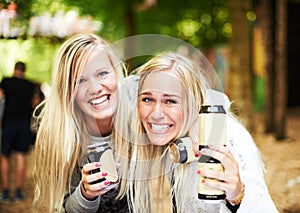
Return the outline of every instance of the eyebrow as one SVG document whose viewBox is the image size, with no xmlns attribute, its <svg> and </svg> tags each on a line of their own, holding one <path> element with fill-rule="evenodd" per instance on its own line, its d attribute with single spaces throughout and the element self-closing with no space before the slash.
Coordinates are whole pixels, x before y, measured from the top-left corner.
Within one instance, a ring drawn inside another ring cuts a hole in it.
<svg viewBox="0 0 300 213">
<path fill-rule="evenodd" d="M 180 99 L 181 99 L 181 96 L 180 96 L 176 94 L 163 94 L 163 97 L 169 98 L 173 98 L 174 97 Z M 145 95 L 152 95 L 152 93 L 150 92 L 142 92 L 138 94 L 138 96 Z"/>
</svg>

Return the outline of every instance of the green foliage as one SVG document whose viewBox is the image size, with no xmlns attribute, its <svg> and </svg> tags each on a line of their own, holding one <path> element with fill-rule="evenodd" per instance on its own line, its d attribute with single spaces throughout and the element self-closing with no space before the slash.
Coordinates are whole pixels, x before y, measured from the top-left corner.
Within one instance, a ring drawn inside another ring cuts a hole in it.
<svg viewBox="0 0 300 213">
<path fill-rule="evenodd" d="M 229 14 L 226 0 L 212 0 L 208 1 L 204 0 L 190 0 L 186 1 L 176 0 L 166 0 L 162 1 L 158 1 L 157 6 L 145 11 L 138 12 L 137 15 L 139 28 L 137 33 L 157 33 L 164 34 L 179 38 L 188 42 L 197 47 L 208 48 L 218 44 L 226 43 L 231 34 L 231 27 L 228 21 L 229 19 Z"/>
<path fill-rule="evenodd" d="M 131 6 L 132 0 L 118 0 L 114 1 L 104 0 L 97 1 L 93 0 L 75 0 L 77 1 L 69 0 L 63 0 L 65 4 L 70 7 L 74 7 L 78 8 L 79 13 L 84 16 L 87 15 L 91 15 L 95 19 L 101 21 L 103 25 L 103 29 L 99 33 L 107 38 L 107 39 L 112 40 L 124 38 L 126 29 L 125 17 L 126 13 L 126 8 Z"/>
<path fill-rule="evenodd" d="M 256 76 L 254 80 L 254 87 L 253 97 L 254 107 L 255 111 L 260 112 L 264 109 L 265 99 L 266 83 L 264 78 L 260 76 Z"/>
<path fill-rule="evenodd" d="M 51 71 L 52 67 L 53 59 L 58 48 L 60 44 L 54 44 L 50 43 L 48 39 L 42 38 L 38 39 L 29 39 L 25 40 L 19 39 L 0 39 L 0 49 L 3 50 L 3 54 L 6 57 L 0 57 L 0 65 L 1 63 L 0 72 L 0 79 L 7 77 L 12 75 L 14 65 L 16 61 L 23 61 L 27 64 L 26 78 L 34 81 L 40 83 L 46 82 L 50 82 L 51 78 Z"/>
<path fill-rule="evenodd" d="M 197 47 L 208 48 L 216 44 L 221 44 L 226 43 L 231 34 L 231 26 L 229 23 L 229 13 L 226 0 L 157 0 L 155 5 L 144 10 L 139 10 L 139 7 L 145 0 L 116 0 L 112 1 L 108 0 L 59 0 L 55 1 L 49 0 L 14 0 L 17 4 L 17 9 L 20 25 L 26 25 L 23 20 L 27 20 L 34 15 L 40 15 L 47 12 L 52 15 L 59 10 L 66 11 L 74 8 L 79 14 L 84 16 L 88 15 L 102 22 L 104 28 L 98 33 L 110 40 L 115 40 L 123 38 L 132 34 L 163 34 L 179 38 L 188 42 Z M 6 7 L 11 0 L 0 0 Z M 129 18 L 131 15 L 132 19 Z"/>
<path fill-rule="evenodd" d="M 71 9 L 75 9 L 77 8 L 68 7 L 64 2 L 64 0 L 55 0 L 57 1 L 49 0 L 31 0 L 32 2 L 31 9 L 32 13 L 36 15 L 40 15 L 46 12 L 52 14 L 50 15 L 54 15 L 57 11 L 66 11 Z"/>
<path fill-rule="evenodd" d="M 76 10 L 82 16 L 91 16 L 96 20 L 101 21 L 103 27 L 98 34 L 113 42 L 117 40 L 133 34 L 160 34 L 172 36 L 188 42 L 194 46 L 204 49 L 208 49 L 218 44 L 225 44 L 231 35 L 231 26 L 229 23 L 229 13 L 226 0 L 157 0 L 156 4 L 143 10 L 139 9 L 144 0 L 75 0 L 59 0 L 55 1 L 49 0 L 14 0 L 17 4 L 18 21 L 18 25 L 23 26 L 27 26 L 30 17 L 44 14 L 46 12 L 53 15 L 58 11 Z M 9 60 L 1 62 L 2 66 L 1 70 L 2 77 L 12 67 L 15 60 L 21 54 L 20 58 L 24 58 L 28 63 L 28 77 L 40 82 L 49 81 L 50 79 L 51 66 L 54 55 L 54 51 L 61 43 L 61 39 L 51 43 L 48 39 L 44 38 L 35 39 L 29 38 L 22 42 L 18 40 L 13 41 L 0 40 L 0 45 L 6 45 L 1 49 L 5 50 L 4 54 Z M 0 0 L 6 7 L 11 0 Z M 14 58 L 11 54 L 15 54 Z"/>
<path fill-rule="evenodd" d="M 136 34 L 163 34 L 179 38 L 188 42 L 197 47 L 208 48 L 216 44 L 226 43 L 231 34 L 231 27 L 229 23 L 229 14 L 227 4 L 227 0 L 189 0 L 185 1 L 179 0 L 157 0 L 156 5 L 145 10 L 139 10 L 138 7 L 144 1 L 130 0 L 115 0 L 113 3 L 108 0 L 95 1 L 89 0 L 60 0 L 65 2 L 68 6 L 77 7 L 82 15 L 91 15 L 95 18 L 102 21 L 103 25 L 103 29 L 100 33 L 109 39 L 113 40 L 122 38 L 128 35 L 128 28 L 134 28 Z M 130 12 L 133 17 L 133 21 L 129 24 L 128 15 Z"/>
</svg>

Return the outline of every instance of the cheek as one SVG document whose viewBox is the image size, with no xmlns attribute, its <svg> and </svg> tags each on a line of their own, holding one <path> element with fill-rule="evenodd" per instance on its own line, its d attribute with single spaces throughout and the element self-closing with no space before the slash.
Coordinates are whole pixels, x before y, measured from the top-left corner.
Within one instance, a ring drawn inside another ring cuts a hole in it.
<svg viewBox="0 0 300 213">
<path fill-rule="evenodd" d="M 83 101 L 82 98 L 78 92 L 77 93 L 75 97 L 75 101 L 79 107 L 81 109 L 82 109 L 82 105 Z"/>
<path fill-rule="evenodd" d="M 75 100 L 78 105 L 82 110 L 82 106 L 86 101 L 87 96 L 86 93 L 86 88 L 84 87 L 78 87 L 76 91 Z"/>
<path fill-rule="evenodd" d="M 112 74 L 112 76 L 111 74 L 107 80 L 107 84 L 111 91 L 116 92 L 117 92 L 118 88 L 118 84 L 117 79 L 115 73 Z"/>
<path fill-rule="evenodd" d="M 113 81 L 112 81 L 110 85 L 111 91 L 117 93 L 118 91 L 118 87 L 116 79 Z"/>
<path fill-rule="evenodd" d="M 82 101 L 83 103 L 83 98 L 85 97 L 84 93 L 84 89 L 82 88 L 78 88 L 76 92 L 75 99 L 75 100 L 79 105 Z"/>
<path fill-rule="evenodd" d="M 183 121 L 182 117 L 178 117 L 177 120 L 177 129 L 180 129 L 181 131 L 182 127 Z"/>
<path fill-rule="evenodd" d="M 145 115 L 147 110 L 146 110 L 145 106 L 141 103 L 139 103 L 138 106 L 138 111 L 140 119 L 143 121 L 143 120 L 146 116 Z"/>
<path fill-rule="evenodd" d="M 183 123 L 183 111 L 181 110 L 177 110 L 179 109 L 175 110 L 171 113 L 173 121 L 176 123 L 177 128 L 181 128 Z"/>
</svg>

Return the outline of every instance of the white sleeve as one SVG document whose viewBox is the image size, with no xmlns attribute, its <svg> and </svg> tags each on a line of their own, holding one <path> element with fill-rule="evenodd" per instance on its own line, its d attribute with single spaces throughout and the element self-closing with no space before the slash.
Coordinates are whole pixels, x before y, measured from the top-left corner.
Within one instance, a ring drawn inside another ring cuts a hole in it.
<svg viewBox="0 0 300 213">
<path fill-rule="evenodd" d="M 218 105 L 223 105 L 224 108 L 226 112 L 229 112 L 230 108 L 230 101 L 227 95 L 226 94 L 215 90 L 209 89 L 207 89 L 206 94 L 204 97 L 204 106 L 205 104 Z"/>
<path fill-rule="evenodd" d="M 245 212 L 250 213 L 264 212 L 273 213 L 278 212 L 275 205 L 272 200 L 265 182 L 264 175 L 264 166 L 260 154 L 252 137 L 248 131 L 237 121 L 229 116 L 227 126 L 227 143 L 226 145 L 230 150 L 234 156 L 238 163 L 240 175 L 241 179 L 245 186 L 245 194 L 241 204 L 238 210 L 241 213 Z"/>
</svg>

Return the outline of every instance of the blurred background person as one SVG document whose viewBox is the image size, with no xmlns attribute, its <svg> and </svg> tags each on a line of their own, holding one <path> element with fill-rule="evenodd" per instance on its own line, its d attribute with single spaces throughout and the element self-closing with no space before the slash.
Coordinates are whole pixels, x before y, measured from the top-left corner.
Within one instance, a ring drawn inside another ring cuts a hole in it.
<svg viewBox="0 0 300 213">
<path fill-rule="evenodd" d="M 11 161 L 10 156 L 13 150 L 15 152 L 16 162 L 15 181 L 16 179 L 15 190 L 15 201 L 21 201 L 25 199 L 25 195 L 22 189 L 23 179 L 25 174 L 26 154 L 29 150 L 33 135 L 30 126 L 30 122 L 33 109 L 40 101 L 39 95 L 38 91 L 39 91 L 38 87 L 32 82 L 24 78 L 26 67 L 25 63 L 20 61 L 15 64 L 13 75 L 12 77 L 3 79 L 0 84 L 0 100 L 4 105 L 3 113 L 1 117 L 2 123 L 1 150 L 1 172 L 3 193 L 0 198 L 1 202 L 10 202 L 11 198 L 9 190 L 10 188 L 10 163 Z"/>
</svg>

